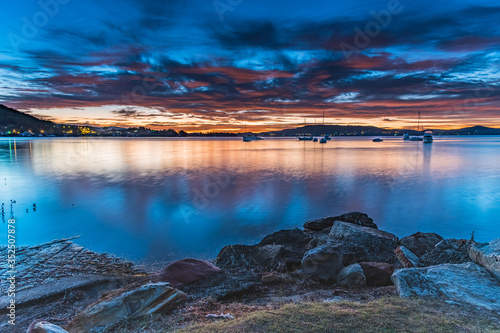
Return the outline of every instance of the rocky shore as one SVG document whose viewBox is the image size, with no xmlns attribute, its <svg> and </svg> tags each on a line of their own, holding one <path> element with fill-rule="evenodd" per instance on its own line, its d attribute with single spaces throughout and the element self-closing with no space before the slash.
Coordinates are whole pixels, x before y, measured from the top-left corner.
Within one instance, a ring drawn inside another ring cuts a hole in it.
<svg viewBox="0 0 500 333">
<path fill-rule="evenodd" d="M 500 239 L 487 243 L 478 243 L 471 239 L 445 239 L 434 233 L 417 233 L 400 239 L 394 235 L 379 229 L 368 215 L 356 212 L 306 222 L 303 229 L 280 230 L 265 237 L 256 245 L 232 245 L 223 247 L 214 261 L 210 262 L 194 259 L 185 259 L 172 263 L 156 274 L 147 274 L 135 268 L 133 264 L 106 254 L 97 254 L 74 244 L 72 238 L 18 249 L 17 323 L 15 327 L 0 326 L 1 331 L 41 333 L 46 332 L 121 332 L 118 328 L 121 322 L 160 313 L 186 318 L 196 314 L 204 320 L 228 320 L 241 312 L 276 307 L 288 302 L 298 303 L 308 301 L 336 302 L 342 300 L 368 300 L 383 296 L 418 297 L 437 298 L 453 304 L 469 304 L 500 316 Z M 4 279 L 7 268 L 3 262 L 0 271 L 3 289 L 6 285 Z M 1 297 L 2 313 L 6 313 L 8 299 Z M 239 307 L 227 307 L 235 302 L 239 303 Z M 5 246 L 0 252 L 6 252 Z"/>
</svg>

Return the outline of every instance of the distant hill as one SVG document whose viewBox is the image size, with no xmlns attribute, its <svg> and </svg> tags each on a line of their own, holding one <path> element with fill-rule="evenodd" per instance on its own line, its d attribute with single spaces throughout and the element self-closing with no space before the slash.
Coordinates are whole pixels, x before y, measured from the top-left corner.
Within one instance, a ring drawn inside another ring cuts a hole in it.
<svg viewBox="0 0 500 333">
<path fill-rule="evenodd" d="M 20 112 L 16 110 L 0 104 L 0 131 L 5 133 L 15 131 L 18 133 L 29 131 L 36 133 L 38 133 L 42 131 L 47 132 L 57 132 L 58 125 L 50 121 L 45 121 L 24 113 Z"/>
<path fill-rule="evenodd" d="M 469 127 L 460 129 L 450 130 L 433 130 L 433 133 L 439 135 L 500 135 L 500 129 L 498 128 L 493 128 L 482 126 L 472 126 L 474 127 Z"/>
<path fill-rule="evenodd" d="M 423 133 L 414 130 L 396 129 L 387 129 L 371 126 L 356 126 L 334 125 L 309 125 L 296 128 L 262 133 L 262 135 L 279 136 L 291 136 L 308 135 L 319 136 L 323 135 L 344 136 L 387 136 L 402 135 L 403 133 L 407 133 L 411 135 L 417 135 Z M 500 128 L 492 128 L 481 126 L 474 126 L 474 127 L 452 130 L 432 129 L 434 135 L 500 135 Z"/>
</svg>

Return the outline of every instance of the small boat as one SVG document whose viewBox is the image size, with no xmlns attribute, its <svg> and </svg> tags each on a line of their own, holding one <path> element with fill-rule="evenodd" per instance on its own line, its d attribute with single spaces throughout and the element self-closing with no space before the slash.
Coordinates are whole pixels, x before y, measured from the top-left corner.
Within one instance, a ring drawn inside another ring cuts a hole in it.
<svg viewBox="0 0 500 333">
<path fill-rule="evenodd" d="M 325 135 L 324 138 L 329 141 L 330 139 L 331 141 L 331 137 L 329 135 Z"/>
<path fill-rule="evenodd" d="M 298 140 L 303 141 L 311 141 L 313 140 L 313 136 L 300 136 L 299 135 Z"/>
<path fill-rule="evenodd" d="M 423 143 L 432 143 L 433 141 L 432 131 L 428 130 L 429 131 L 425 131 L 423 138 Z"/>
<path fill-rule="evenodd" d="M 381 142 L 384 140 L 380 138 L 375 138 L 371 141 L 376 142 Z"/>
<path fill-rule="evenodd" d="M 318 138 L 314 138 L 313 141 L 314 142 L 318 142 Z"/>
<path fill-rule="evenodd" d="M 324 137 L 322 137 L 319 141 L 319 143 L 327 143 L 328 140 Z"/>
<path fill-rule="evenodd" d="M 406 134 L 403 134 L 403 140 L 409 140 L 410 137 L 408 133 L 404 133 Z"/>
</svg>

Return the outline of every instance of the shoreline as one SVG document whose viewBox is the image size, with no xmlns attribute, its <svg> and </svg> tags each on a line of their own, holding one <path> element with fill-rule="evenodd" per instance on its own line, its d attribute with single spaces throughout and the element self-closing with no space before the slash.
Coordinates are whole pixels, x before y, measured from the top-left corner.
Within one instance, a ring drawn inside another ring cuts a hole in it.
<svg viewBox="0 0 500 333">
<path fill-rule="evenodd" d="M 73 328 L 70 332 L 81 332 L 74 328 L 88 323 L 89 309 L 126 292 L 135 292 L 141 288 L 162 288 L 176 296 L 176 304 L 170 304 L 166 319 L 181 315 L 184 326 L 212 321 L 205 318 L 209 311 L 229 311 L 239 315 L 271 308 L 276 310 L 289 303 L 304 304 L 311 302 L 327 303 L 350 302 L 372 302 L 385 297 L 391 299 L 406 292 L 401 284 L 401 274 L 438 266 L 446 274 L 452 274 L 457 269 L 466 271 L 477 257 L 470 257 L 469 249 L 487 246 L 472 240 L 443 239 L 439 235 L 418 233 L 402 239 L 379 229 L 365 213 L 352 212 L 343 215 L 305 222 L 304 229 L 283 229 L 270 234 L 254 245 L 229 245 L 221 249 L 217 258 L 208 262 L 194 259 L 176 261 L 159 270 L 146 272 L 141 266 L 109 254 L 90 251 L 73 243 L 76 238 L 63 239 L 37 245 L 18 248 L 19 283 L 18 288 L 19 324 L 25 328 L 35 319 L 44 319 L 58 325 Z M 450 302 L 492 308 L 500 314 L 500 291 L 495 302 L 464 297 L 460 299 L 449 297 Z M 119 328 L 124 322 L 116 319 L 106 332 L 121 332 Z M 414 245 L 417 256 L 401 244 L 411 247 L 423 236 L 429 244 Z M 481 282 L 496 290 L 491 278 Z M 117 290 L 109 296 L 111 290 Z"/>
</svg>

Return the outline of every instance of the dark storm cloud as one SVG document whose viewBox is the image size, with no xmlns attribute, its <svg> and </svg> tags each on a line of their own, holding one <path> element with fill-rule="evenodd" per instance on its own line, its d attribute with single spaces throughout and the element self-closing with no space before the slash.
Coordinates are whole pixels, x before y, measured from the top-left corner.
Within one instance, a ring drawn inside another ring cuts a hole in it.
<svg viewBox="0 0 500 333">
<path fill-rule="evenodd" d="M 380 48 L 392 46 L 417 45 L 419 44 L 434 45 L 441 48 L 450 48 L 457 47 L 454 43 L 467 39 L 469 48 L 480 49 L 494 45 L 500 35 L 500 28 L 490 22 L 500 21 L 500 7 L 483 7 L 473 6 L 461 11 L 451 11 L 431 17 L 423 17 L 412 12 L 402 12 L 382 21 L 377 21 L 376 17 L 383 17 L 378 15 L 366 14 L 359 18 L 338 18 L 320 21 L 299 22 L 292 26 L 284 25 L 280 26 L 268 21 L 234 21 L 221 28 L 215 29 L 214 35 L 223 46 L 233 48 L 263 47 L 272 49 L 287 48 L 307 50 L 328 50 L 341 51 L 341 43 L 354 44 L 358 29 L 366 34 L 366 25 L 370 22 L 388 22 L 387 25 L 383 24 L 376 36 L 369 38 L 369 48 Z M 373 11 L 379 15 L 381 11 Z"/>
</svg>

